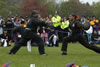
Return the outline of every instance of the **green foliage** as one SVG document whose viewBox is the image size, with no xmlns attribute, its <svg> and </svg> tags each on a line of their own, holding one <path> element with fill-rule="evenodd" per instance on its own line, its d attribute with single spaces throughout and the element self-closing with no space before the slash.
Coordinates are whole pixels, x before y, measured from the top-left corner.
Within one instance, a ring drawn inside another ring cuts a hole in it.
<svg viewBox="0 0 100 67">
<path fill-rule="evenodd" d="M 54 15 L 56 10 L 57 11 L 58 11 L 61 16 L 64 17 L 64 16 L 68 17 L 70 14 L 75 13 L 78 15 L 86 14 L 88 16 L 93 16 L 94 15 L 98 17 L 99 19 L 100 15 L 100 12 L 99 14 L 100 10 L 100 2 L 94 3 L 92 4 L 94 5 L 89 5 L 89 3 L 83 4 L 80 2 L 78 1 L 80 0 L 70 0 L 67 2 L 62 2 L 59 4 L 56 3 L 55 0 L 39 0 L 41 5 L 45 5 L 46 3 L 46 6 L 45 7 L 48 13 L 49 14 L 50 14 Z M 23 1 L 25 0 L 18 0 L 20 1 L 16 0 L 0 0 L 0 15 L 5 17 L 9 15 L 14 15 L 22 13 L 21 12 L 21 8 L 24 2 Z"/>
<path fill-rule="evenodd" d="M 4 17 L 7 17 L 9 15 L 13 16 L 14 15 L 19 14 L 20 11 L 19 6 L 20 5 L 16 5 L 19 3 L 13 4 L 15 3 L 11 4 L 11 2 L 14 2 L 10 0 L 0 0 L 0 15 Z"/>
<path fill-rule="evenodd" d="M 6 16 L 4 15 L 8 14 L 8 9 L 7 11 L 8 6 L 5 5 L 8 3 L 1 1 L 0 2 L 0 15 Z"/>
<path fill-rule="evenodd" d="M 78 15 L 80 15 L 84 14 L 89 15 L 90 12 L 91 14 L 91 12 L 90 8 L 89 10 L 90 6 L 85 4 L 81 4 L 80 2 L 72 1 L 71 0 L 68 2 L 63 2 L 60 7 L 60 12 L 62 16 L 67 16 L 67 18 L 70 14 L 74 13 Z"/>
<path fill-rule="evenodd" d="M 55 4 L 55 0 L 40 0 L 40 2 L 42 5 L 46 4 L 47 6 L 46 5 L 46 9 L 48 13 L 49 14 L 54 15 L 56 10 L 57 10 L 57 7 L 58 9 L 56 2 Z"/>
<path fill-rule="evenodd" d="M 57 10 L 62 17 L 66 16 L 67 18 L 70 14 L 74 13 L 78 15 L 86 14 L 88 16 L 93 16 L 94 15 L 98 17 L 100 16 L 100 12 L 99 14 L 100 10 L 100 2 L 96 3 L 95 3 L 92 5 L 88 4 L 90 3 L 83 4 L 80 2 L 78 1 L 80 0 L 70 0 L 67 2 L 63 2 L 59 4 L 57 4 L 53 1 L 55 0 L 51 1 L 47 0 L 43 0 L 42 4 L 43 3 L 49 2 L 48 3 L 48 5 L 46 9 L 47 9 L 48 14 L 55 14 L 53 13 Z"/>
<path fill-rule="evenodd" d="M 100 2 L 96 2 L 98 3 L 94 3 L 92 6 L 92 10 L 95 16 L 97 16 L 99 19 L 100 15 Z"/>
<path fill-rule="evenodd" d="M 50 14 L 54 15 L 56 10 L 57 10 L 56 6 L 54 2 L 49 2 L 46 8 L 48 13 L 49 14 Z"/>
</svg>

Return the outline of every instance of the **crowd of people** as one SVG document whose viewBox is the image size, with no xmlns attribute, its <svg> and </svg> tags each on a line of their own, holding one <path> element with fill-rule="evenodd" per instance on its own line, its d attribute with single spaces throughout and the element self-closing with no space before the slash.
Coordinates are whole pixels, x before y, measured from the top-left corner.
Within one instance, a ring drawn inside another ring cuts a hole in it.
<svg viewBox="0 0 100 67">
<path fill-rule="evenodd" d="M 2 19 L 4 18 L 0 16 L 0 38 L 1 46 L 7 47 L 5 46 L 11 46 L 11 42 L 14 42 L 17 46 L 13 47 L 9 54 L 15 54 L 20 47 L 20 46 L 17 45 L 23 44 L 24 46 L 26 42 L 31 40 L 30 44 L 32 45 L 36 45 L 40 43 L 44 45 L 44 42 L 47 46 L 51 47 L 56 46 L 54 47 L 58 47 L 60 42 L 63 42 L 62 49 L 63 52 L 62 55 L 66 55 L 67 53 L 66 54 L 67 46 L 67 40 L 69 43 L 69 40 L 73 42 L 74 38 L 75 37 L 70 37 L 71 35 L 73 36 L 73 32 L 74 30 L 74 35 L 78 35 L 77 36 L 75 41 L 79 41 L 80 40 L 76 39 L 80 34 L 76 34 L 77 32 L 80 33 L 81 31 L 82 30 L 82 33 L 81 34 L 85 36 L 86 38 L 84 42 L 85 42 L 85 44 L 83 43 L 81 41 L 81 44 L 84 44 L 85 48 L 86 47 L 95 51 L 98 52 L 98 51 L 100 49 L 96 47 L 98 50 L 93 49 L 89 46 L 87 47 L 87 43 L 93 45 L 91 44 L 96 44 L 100 43 L 100 36 L 99 38 L 100 32 L 100 21 L 94 16 L 88 17 L 85 15 L 78 16 L 74 14 L 73 14 L 68 17 L 62 17 L 60 16 L 56 13 L 54 16 L 50 15 L 47 17 L 41 17 L 40 15 L 36 16 L 38 15 L 35 15 L 39 13 L 36 13 L 36 11 L 31 14 L 40 20 L 34 19 L 32 19 L 32 15 L 30 20 L 29 17 L 17 16 L 13 16 L 15 17 L 8 16 L 7 19 Z M 78 22 L 82 24 L 86 26 L 83 26 L 88 29 L 82 29 L 80 28 L 82 27 L 83 28 L 79 23 L 78 26 L 81 26 L 81 27 L 80 27 L 76 28 L 74 28 L 75 25 L 71 22 L 74 22 L 73 19 L 73 15 L 75 19 L 75 23 L 76 22 Z M 40 45 L 39 46 L 39 50 L 40 54 L 45 54 L 44 49 L 45 48 Z M 29 31 L 31 30 L 36 33 L 37 34 L 35 34 Z M 25 32 L 29 34 L 24 34 L 24 37 L 23 37 L 23 33 L 25 33 Z M 37 41 L 38 38 L 40 42 Z M 25 38 L 26 36 L 26 40 L 24 39 L 23 38 Z M 34 24 L 31 23 L 34 22 Z M 87 25 L 84 24 L 87 23 Z M 69 35 L 70 38 L 68 38 Z M 39 38 L 40 36 L 41 38 L 41 39 Z M 30 33 L 30 37 L 29 35 Z M 42 41 L 43 39 L 43 43 Z M 46 22 L 43 22 L 44 21 Z M 37 28 L 34 28 L 35 27 Z M 84 38 L 83 39 L 84 41 Z"/>
</svg>

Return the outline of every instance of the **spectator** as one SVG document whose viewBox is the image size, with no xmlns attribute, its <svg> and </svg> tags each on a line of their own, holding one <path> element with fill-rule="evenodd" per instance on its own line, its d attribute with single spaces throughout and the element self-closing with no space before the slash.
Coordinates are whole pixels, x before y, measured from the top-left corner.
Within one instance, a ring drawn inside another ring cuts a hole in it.
<svg viewBox="0 0 100 67">
<path fill-rule="evenodd" d="M 92 40 L 92 39 L 93 27 L 91 25 L 90 27 L 87 31 L 86 29 L 86 33 L 88 38 L 88 43 L 91 44 Z"/>
<path fill-rule="evenodd" d="M 48 34 L 45 28 L 44 26 L 41 34 L 41 37 L 46 44 L 48 44 Z"/>
<path fill-rule="evenodd" d="M 15 27 L 20 26 L 20 22 L 18 18 L 15 18 L 14 25 Z"/>
<path fill-rule="evenodd" d="M 6 23 L 6 30 L 7 30 L 10 37 L 11 38 L 12 29 L 14 28 L 14 25 L 10 17 L 8 16 Z"/>
<path fill-rule="evenodd" d="M 100 21 L 96 20 L 96 17 L 94 16 L 93 15 L 92 20 L 93 20 L 95 24 L 94 23 L 93 29 L 97 31 L 96 32 L 98 35 L 98 30 L 99 30 L 98 26 L 98 22 Z"/>
<path fill-rule="evenodd" d="M 1 16 L 0 17 L 0 35 L 3 34 L 3 30 L 2 26 L 3 20 Z"/>
<path fill-rule="evenodd" d="M 0 35 L 1 41 L 1 46 L 7 47 L 5 46 L 11 46 L 10 41 L 11 38 L 10 37 L 7 30 L 5 30 L 4 29 L 3 34 Z"/>
<path fill-rule="evenodd" d="M 100 42 L 100 35 L 97 34 L 95 29 L 92 36 L 93 42 L 92 40 L 92 44 L 99 44 Z"/>
<path fill-rule="evenodd" d="M 54 46 L 58 47 L 57 34 L 57 32 L 53 26 L 52 27 L 51 25 L 50 30 L 48 34 L 49 44 L 48 46 Z"/>
</svg>

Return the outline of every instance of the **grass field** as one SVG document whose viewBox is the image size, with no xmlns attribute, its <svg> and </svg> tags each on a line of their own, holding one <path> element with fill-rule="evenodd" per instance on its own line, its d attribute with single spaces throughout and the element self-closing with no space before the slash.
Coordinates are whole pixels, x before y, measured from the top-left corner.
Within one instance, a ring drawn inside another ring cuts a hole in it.
<svg viewBox="0 0 100 67">
<path fill-rule="evenodd" d="M 9 66 L 14 67 L 30 67 L 30 64 L 36 64 L 36 67 L 65 67 L 66 64 L 70 62 L 73 62 L 78 65 L 88 65 L 90 67 L 100 67 L 100 54 L 98 54 L 92 51 L 85 48 L 79 44 L 78 43 L 74 44 L 70 43 L 68 49 L 68 55 L 66 56 L 62 56 L 61 53 L 61 45 L 60 43 L 60 47 L 45 47 L 46 53 L 49 55 L 47 56 L 41 56 L 39 55 L 37 47 L 32 47 L 32 52 L 28 53 L 30 52 L 28 52 L 26 47 L 22 47 L 17 53 L 16 55 L 8 55 L 8 51 L 13 47 L 7 47 L 3 48 L 5 47 L 0 47 L 0 67 L 2 67 L 3 64 L 9 61 L 11 62 L 11 65 Z"/>
</svg>

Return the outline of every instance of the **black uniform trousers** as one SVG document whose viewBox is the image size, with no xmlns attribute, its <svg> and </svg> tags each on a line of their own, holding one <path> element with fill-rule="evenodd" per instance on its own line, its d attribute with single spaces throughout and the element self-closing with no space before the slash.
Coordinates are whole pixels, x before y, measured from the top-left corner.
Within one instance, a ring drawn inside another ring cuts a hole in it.
<svg viewBox="0 0 100 67">
<path fill-rule="evenodd" d="M 15 43 L 14 47 L 10 50 L 10 54 L 11 53 L 15 54 L 20 48 L 21 46 L 26 45 L 27 41 L 32 40 L 34 40 L 32 41 L 38 44 L 38 49 L 40 54 L 44 54 L 45 53 L 44 50 L 44 43 L 40 36 L 37 35 L 37 34 L 30 30 L 25 30 L 23 35 L 22 36 L 22 37 L 19 41 Z"/>
<path fill-rule="evenodd" d="M 77 41 L 82 45 L 85 47 L 98 53 L 100 53 L 100 47 L 94 46 L 96 45 L 89 44 L 85 37 L 82 35 L 73 35 L 69 36 L 67 38 L 67 36 L 63 39 L 62 48 L 61 50 L 66 52 L 67 51 L 68 43 L 70 42 Z"/>
</svg>

